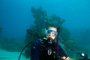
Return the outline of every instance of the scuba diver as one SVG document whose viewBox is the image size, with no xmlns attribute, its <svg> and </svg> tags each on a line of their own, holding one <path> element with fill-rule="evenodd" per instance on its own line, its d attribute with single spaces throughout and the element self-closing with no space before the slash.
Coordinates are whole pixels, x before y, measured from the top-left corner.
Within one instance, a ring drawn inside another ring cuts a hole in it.
<svg viewBox="0 0 90 60">
<path fill-rule="evenodd" d="M 27 46 L 30 46 L 28 45 L 32 43 L 31 50 L 31 56 L 30 60 L 76 60 L 74 59 L 73 59 L 67 56 L 67 55 L 62 48 L 58 43 L 59 37 L 58 39 L 59 31 L 61 29 L 54 27 L 56 26 L 50 26 L 46 29 L 45 30 L 45 37 L 41 38 L 39 36 L 35 34 L 32 34 L 38 37 L 39 38 L 40 38 L 40 39 L 29 42 L 22 50 L 19 56 L 18 60 L 20 60 L 20 58 L 22 54 L 22 53 Z M 74 53 L 78 54 L 82 57 L 84 58 L 81 59 L 77 59 L 80 60 L 90 60 L 88 57 L 89 56 L 83 53 L 78 53 L 71 49 L 71 51 L 75 52 Z M 28 30 L 26 31 L 30 33 L 34 31 L 30 30 L 31 31 Z M 68 46 L 67 47 L 70 49 Z"/>
<path fill-rule="evenodd" d="M 59 60 L 57 59 L 61 60 L 65 60 L 68 56 L 67 55 L 62 48 L 58 43 L 58 39 L 60 39 L 58 37 L 59 33 L 59 29 L 54 26 L 49 26 L 49 27 L 45 29 L 45 37 L 44 37 L 41 39 L 36 40 L 32 42 L 31 53 L 31 60 Z"/>
</svg>

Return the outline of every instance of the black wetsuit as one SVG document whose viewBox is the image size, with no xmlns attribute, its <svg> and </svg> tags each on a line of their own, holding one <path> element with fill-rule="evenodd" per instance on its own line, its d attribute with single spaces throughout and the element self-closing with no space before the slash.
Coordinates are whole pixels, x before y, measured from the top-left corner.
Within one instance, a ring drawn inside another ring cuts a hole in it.
<svg viewBox="0 0 90 60">
<path fill-rule="evenodd" d="M 58 60 L 58 57 L 56 57 L 58 54 L 56 50 L 54 43 L 52 47 L 52 45 L 45 44 L 43 44 L 38 40 L 34 40 L 36 41 L 33 41 L 31 49 L 31 60 Z M 61 47 L 62 46 L 58 46 L 60 52 L 59 55 L 60 56 L 62 57 L 63 56 L 67 57 L 66 53 L 64 51 Z M 51 55 L 47 55 L 49 54 L 47 53 L 50 48 L 52 50 L 52 54 Z M 55 55 L 55 56 L 54 57 L 54 55 Z"/>
</svg>

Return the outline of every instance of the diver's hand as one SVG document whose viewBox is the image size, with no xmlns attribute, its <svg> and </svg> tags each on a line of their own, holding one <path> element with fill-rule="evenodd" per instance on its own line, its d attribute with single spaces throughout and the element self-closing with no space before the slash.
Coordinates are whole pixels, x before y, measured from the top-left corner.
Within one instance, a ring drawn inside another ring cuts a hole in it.
<svg viewBox="0 0 90 60">
<path fill-rule="evenodd" d="M 60 60 L 65 60 L 66 58 L 64 55 L 63 58 L 62 56 Z"/>
<path fill-rule="evenodd" d="M 77 59 L 73 59 L 69 57 L 68 57 L 64 60 L 75 60 Z"/>
</svg>

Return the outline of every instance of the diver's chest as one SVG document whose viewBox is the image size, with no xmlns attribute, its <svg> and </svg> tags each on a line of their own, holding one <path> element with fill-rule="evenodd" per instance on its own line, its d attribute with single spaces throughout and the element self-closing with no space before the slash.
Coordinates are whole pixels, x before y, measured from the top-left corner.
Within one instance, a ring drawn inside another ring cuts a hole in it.
<svg viewBox="0 0 90 60">
<path fill-rule="evenodd" d="M 39 56 L 48 57 L 56 57 L 57 52 L 56 51 L 56 47 L 52 45 L 45 44 L 41 44 L 39 50 Z"/>
</svg>

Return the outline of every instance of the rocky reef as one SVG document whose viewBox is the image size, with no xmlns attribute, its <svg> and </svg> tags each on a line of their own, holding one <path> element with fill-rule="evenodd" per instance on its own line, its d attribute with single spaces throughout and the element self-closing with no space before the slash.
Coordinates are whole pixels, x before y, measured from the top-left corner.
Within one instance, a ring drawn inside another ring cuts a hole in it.
<svg viewBox="0 0 90 60">
<path fill-rule="evenodd" d="M 20 52 L 24 46 L 24 42 L 22 42 L 22 40 L 19 39 L 19 40 L 16 39 L 14 37 L 8 38 L 8 37 L 4 37 L 2 38 L 2 34 L 4 34 L 2 33 L 2 27 L 0 26 L 0 49 L 6 50 L 10 52 Z M 20 40 L 20 41 L 19 40 Z"/>
<path fill-rule="evenodd" d="M 24 43 L 22 42 L 17 41 L 16 39 L 12 37 L 12 38 L 5 37 L 5 39 L 4 37 L 1 41 L 0 39 L 0 49 L 6 50 L 10 52 L 20 52 L 24 46 Z"/>
<path fill-rule="evenodd" d="M 6 50 L 12 52 L 20 52 L 24 46 L 25 45 L 21 42 L 16 41 L 16 39 L 14 38 L 10 38 L 10 39 L 6 37 L 7 38 L 5 38 L 2 40 L 0 42 L 1 47 L 0 48 L 4 50 Z"/>
</svg>

